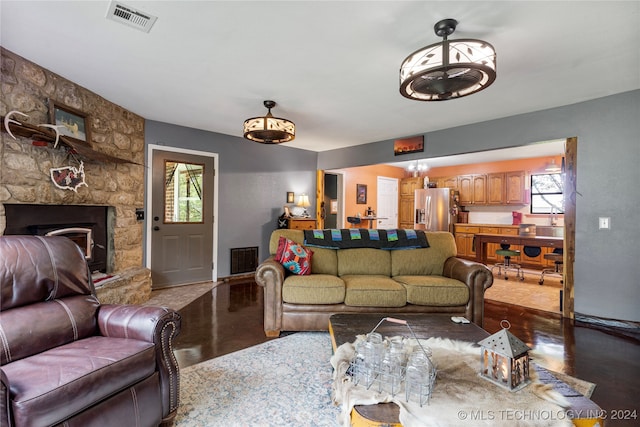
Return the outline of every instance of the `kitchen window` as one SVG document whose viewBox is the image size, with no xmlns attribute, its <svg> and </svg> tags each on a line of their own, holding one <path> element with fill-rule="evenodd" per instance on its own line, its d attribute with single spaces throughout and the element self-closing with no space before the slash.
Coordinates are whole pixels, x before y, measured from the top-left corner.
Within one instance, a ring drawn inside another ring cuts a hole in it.
<svg viewBox="0 0 640 427">
<path fill-rule="evenodd" d="M 550 174 L 531 174 L 531 193 L 530 208 L 532 214 L 564 214 L 564 185 L 562 173 L 554 173 Z"/>
</svg>

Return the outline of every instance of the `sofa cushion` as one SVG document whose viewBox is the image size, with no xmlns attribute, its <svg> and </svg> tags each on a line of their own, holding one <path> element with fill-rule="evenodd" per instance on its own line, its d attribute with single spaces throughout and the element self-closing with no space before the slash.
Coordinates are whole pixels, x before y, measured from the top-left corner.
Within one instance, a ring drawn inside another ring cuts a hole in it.
<svg viewBox="0 0 640 427">
<path fill-rule="evenodd" d="M 406 291 L 403 286 L 389 277 L 384 275 L 377 275 L 369 274 L 367 275 L 353 275 L 341 276 L 345 283 L 346 291 L 344 303 L 349 306 L 386 307 L 401 307 L 406 305 Z"/>
<path fill-rule="evenodd" d="M 356 249 L 343 249 L 337 250 L 338 268 L 338 276 L 355 275 L 379 275 L 391 277 L 391 251 L 385 250 L 366 248 L 358 248 Z"/>
<path fill-rule="evenodd" d="M 322 248 L 317 248 L 313 247 L 313 261 L 311 265 L 311 274 L 324 274 L 336 276 L 338 275 L 337 250 Z"/>
<path fill-rule="evenodd" d="M 132 385 L 153 374 L 156 368 L 155 349 L 153 343 L 130 339 L 95 336 L 70 343 L 2 366 L 10 384 L 12 399 L 12 411 L 16 425 L 25 426 L 53 425 Z"/>
<path fill-rule="evenodd" d="M 275 257 L 276 261 L 280 262 L 289 272 L 299 275 L 309 275 L 311 272 L 311 268 L 313 252 L 300 244 L 284 237 L 280 237 L 277 251 Z"/>
<path fill-rule="evenodd" d="M 452 234 L 447 232 L 426 232 L 430 247 L 424 248 L 404 250 L 394 250 L 391 254 L 391 276 L 408 275 L 442 275 L 443 271 L 444 263 L 448 258 L 456 256 L 457 250 L 455 244 L 455 240 Z"/>
<path fill-rule="evenodd" d="M 402 284 L 406 289 L 406 295 L 407 303 L 419 305 L 438 306 L 457 306 L 466 304 L 469 300 L 469 289 L 463 282 L 453 279 L 441 276 L 432 275 L 426 276 L 410 276 L 406 275 L 393 277 L 394 280 Z"/>
<path fill-rule="evenodd" d="M 334 304 L 343 303 L 345 296 L 345 286 L 344 281 L 334 275 L 318 274 L 313 274 L 306 276 L 297 276 L 293 275 L 289 276 L 284 280 L 282 290 L 282 300 L 287 303 L 298 304 Z"/>
</svg>

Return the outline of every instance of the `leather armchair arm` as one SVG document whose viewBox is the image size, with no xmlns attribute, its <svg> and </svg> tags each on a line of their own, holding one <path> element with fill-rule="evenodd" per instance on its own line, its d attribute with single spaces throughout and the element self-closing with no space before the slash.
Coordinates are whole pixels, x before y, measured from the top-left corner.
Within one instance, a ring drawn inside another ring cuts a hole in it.
<svg viewBox="0 0 640 427">
<path fill-rule="evenodd" d="M 455 257 L 450 257 L 445 261 L 443 275 L 450 278 L 456 279 L 464 283 L 468 286 L 470 295 L 469 301 L 467 304 L 467 310 L 466 317 L 478 325 L 482 327 L 484 314 L 484 291 L 493 285 L 493 276 L 490 270 L 484 265 L 478 262 L 465 260 Z"/>
<path fill-rule="evenodd" d="M 172 418 L 177 410 L 179 402 L 179 370 L 177 361 L 173 353 L 173 340 L 179 334 L 181 326 L 181 317 L 176 311 L 162 307 L 106 304 L 100 306 L 98 313 L 98 325 L 101 335 L 110 337 L 125 338 L 141 340 L 155 344 L 156 357 L 162 395 L 163 418 Z"/>
<path fill-rule="evenodd" d="M 0 368 L 0 426 L 8 426 L 12 425 L 11 420 L 11 412 L 9 394 L 10 385 L 5 373 Z"/>
<path fill-rule="evenodd" d="M 275 337 L 279 336 L 282 325 L 282 287 L 285 276 L 285 271 L 283 266 L 272 257 L 270 257 L 259 265 L 256 270 L 255 277 L 256 283 L 264 288 L 264 326 L 265 334 L 270 337 Z"/>
</svg>

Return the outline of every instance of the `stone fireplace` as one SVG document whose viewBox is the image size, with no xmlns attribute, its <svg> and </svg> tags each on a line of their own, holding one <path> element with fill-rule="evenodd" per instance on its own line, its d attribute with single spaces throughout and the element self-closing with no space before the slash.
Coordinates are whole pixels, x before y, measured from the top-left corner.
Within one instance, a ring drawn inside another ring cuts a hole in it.
<svg viewBox="0 0 640 427">
<path fill-rule="evenodd" d="M 27 115 L 16 117 L 33 126 L 50 123 L 48 103 L 52 100 L 86 113 L 86 124 L 90 129 L 90 140 L 85 143 L 94 152 L 117 158 L 115 162 L 100 156 L 80 155 L 61 145 L 54 148 L 52 143 L 39 141 L 37 137 L 10 136 L 3 130 L 1 134 L 0 155 L 0 234 L 46 234 L 61 228 L 76 228 L 67 235 L 86 250 L 87 242 L 80 229 L 91 228 L 93 244 L 92 259 L 88 261 L 91 269 L 112 277 L 107 282 L 96 284 L 98 297 L 102 303 L 140 303 L 149 299 L 151 291 L 151 272 L 143 266 L 143 247 L 142 224 L 136 217 L 136 208 L 144 207 L 144 119 L 88 90 L 1 47 L 1 79 L 0 116 L 16 110 Z M 50 169 L 68 166 L 78 167 L 82 161 L 86 184 L 73 190 L 57 187 L 51 180 Z M 99 209 L 105 212 L 104 231 L 97 226 L 95 220 L 76 216 L 82 212 Z M 98 240 L 103 233 L 104 241 Z"/>
</svg>

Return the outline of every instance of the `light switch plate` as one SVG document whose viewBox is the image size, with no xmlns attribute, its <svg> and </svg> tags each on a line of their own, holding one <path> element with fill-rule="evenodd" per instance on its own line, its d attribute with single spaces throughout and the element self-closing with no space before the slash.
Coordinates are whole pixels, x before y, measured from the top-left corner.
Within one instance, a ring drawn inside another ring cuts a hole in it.
<svg viewBox="0 0 640 427">
<path fill-rule="evenodd" d="M 610 229 L 610 217 L 599 217 L 599 229 Z"/>
</svg>

